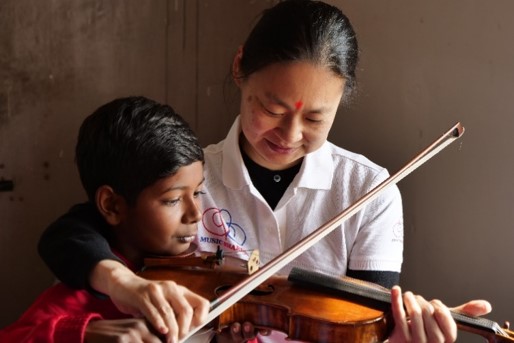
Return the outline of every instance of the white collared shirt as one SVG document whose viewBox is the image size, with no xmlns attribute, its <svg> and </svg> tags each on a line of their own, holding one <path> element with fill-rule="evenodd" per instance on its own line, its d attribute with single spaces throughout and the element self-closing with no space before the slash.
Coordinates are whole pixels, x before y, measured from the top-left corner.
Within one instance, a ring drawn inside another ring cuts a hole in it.
<svg viewBox="0 0 514 343">
<path fill-rule="evenodd" d="M 306 155 L 300 170 L 273 211 L 252 183 L 239 149 L 240 121 L 237 117 L 225 140 L 205 148 L 205 189 L 207 194 L 203 198 L 203 216 L 199 228 L 197 243 L 201 251 L 215 251 L 218 245 L 227 252 L 240 252 L 241 257 L 247 256 L 250 250 L 259 249 L 262 265 L 267 262 L 343 211 L 389 176 L 388 171 L 362 156 L 345 150 L 327 141 L 317 150 Z M 403 252 L 403 218 L 401 196 L 397 187 L 393 184 L 383 191 L 380 196 L 346 221 L 338 228 L 297 258 L 281 272 L 286 273 L 294 266 L 305 268 L 334 275 L 345 275 L 347 268 L 355 270 L 368 270 L 400 272 Z"/>
</svg>

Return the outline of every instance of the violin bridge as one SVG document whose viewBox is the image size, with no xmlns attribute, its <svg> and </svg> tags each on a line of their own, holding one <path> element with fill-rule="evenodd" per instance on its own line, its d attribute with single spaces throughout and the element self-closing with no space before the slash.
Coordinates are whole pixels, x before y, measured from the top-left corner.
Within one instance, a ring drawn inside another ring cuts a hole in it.
<svg viewBox="0 0 514 343">
<path fill-rule="evenodd" d="M 259 255 L 259 250 L 256 249 L 251 252 L 251 253 L 246 265 L 247 271 L 250 276 L 252 274 L 259 269 L 260 262 Z"/>
</svg>

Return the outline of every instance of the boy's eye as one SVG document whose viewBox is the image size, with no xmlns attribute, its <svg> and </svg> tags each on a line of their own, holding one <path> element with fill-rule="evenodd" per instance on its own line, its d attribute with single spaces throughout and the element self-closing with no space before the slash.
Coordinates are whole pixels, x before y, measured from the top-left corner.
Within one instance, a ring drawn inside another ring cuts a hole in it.
<svg viewBox="0 0 514 343">
<path fill-rule="evenodd" d="M 195 193 L 194 191 L 194 196 L 195 198 L 205 194 L 207 193 L 203 191 L 196 191 Z"/>
<path fill-rule="evenodd" d="M 168 206 L 173 206 L 179 203 L 180 202 L 180 198 L 175 198 L 177 199 L 171 199 L 163 201 L 164 204 Z"/>
<path fill-rule="evenodd" d="M 163 203 L 168 206 L 174 206 L 178 204 L 178 203 L 182 201 L 182 198 L 180 197 L 178 198 L 163 200 Z M 196 191 L 193 193 L 193 197 L 196 198 L 197 198 L 202 195 L 206 194 L 206 192 L 202 191 Z"/>
</svg>

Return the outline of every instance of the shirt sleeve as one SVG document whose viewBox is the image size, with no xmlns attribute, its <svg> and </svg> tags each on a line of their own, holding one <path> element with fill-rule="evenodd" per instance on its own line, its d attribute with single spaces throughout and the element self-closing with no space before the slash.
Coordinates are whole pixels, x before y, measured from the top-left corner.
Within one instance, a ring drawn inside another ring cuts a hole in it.
<svg viewBox="0 0 514 343">
<path fill-rule="evenodd" d="M 0 342 L 22 342 L 26 343 L 39 342 L 83 342 L 86 328 L 90 320 L 95 319 L 102 319 L 101 314 L 84 310 L 84 305 L 90 295 L 88 296 L 85 291 L 79 291 L 68 288 L 62 284 L 58 284 L 42 293 L 26 312 L 14 323 L 0 330 Z"/>
<path fill-rule="evenodd" d="M 357 214 L 359 221 L 359 230 L 351 252 L 349 264 L 349 269 L 356 270 L 379 271 L 388 271 L 400 273 L 403 257 L 403 212 L 401 195 L 397 186 L 393 184 L 383 191 L 380 195 Z"/>
<path fill-rule="evenodd" d="M 51 224 L 43 233 L 38 244 L 38 252 L 49 268 L 59 280 L 71 287 L 81 289 L 90 289 L 88 279 L 90 272 L 95 265 L 102 260 L 109 259 L 123 262 L 111 251 L 108 241 L 109 231 L 105 222 L 92 203 L 85 203 L 74 206 L 64 215 Z"/>
</svg>

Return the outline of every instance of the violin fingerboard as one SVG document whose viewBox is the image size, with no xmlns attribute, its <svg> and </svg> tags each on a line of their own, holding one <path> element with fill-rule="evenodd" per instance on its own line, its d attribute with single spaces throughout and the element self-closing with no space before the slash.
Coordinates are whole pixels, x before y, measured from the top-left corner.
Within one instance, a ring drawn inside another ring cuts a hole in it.
<svg viewBox="0 0 514 343">
<path fill-rule="evenodd" d="M 332 276 L 317 272 L 294 267 L 291 271 L 288 277 L 288 280 L 296 283 L 321 288 L 328 289 L 332 291 L 338 292 L 344 295 L 350 294 L 377 301 L 386 304 L 390 304 L 391 300 L 390 291 L 378 285 L 369 282 L 347 277 L 342 278 Z"/>
<path fill-rule="evenodd" d="M 345 296 L 349 294 L 376 301 L 385 304 L 391 304 L 391 298 L 389 290 L 378 285 L 369 282 L 346 277 L 336 277 L 317 272 L 294 267 L 288 276 L 288 280 L 295 283 L 308 286 L 330 290 Z M 508 337 L 506 331 L 497 323 L 486 318 L 470 316 L 454 311 L 450 311 L 453 318 L 457 323 L 462 324 L 469 327 L 473 327 L 482 331 Z"/>
</svg>

